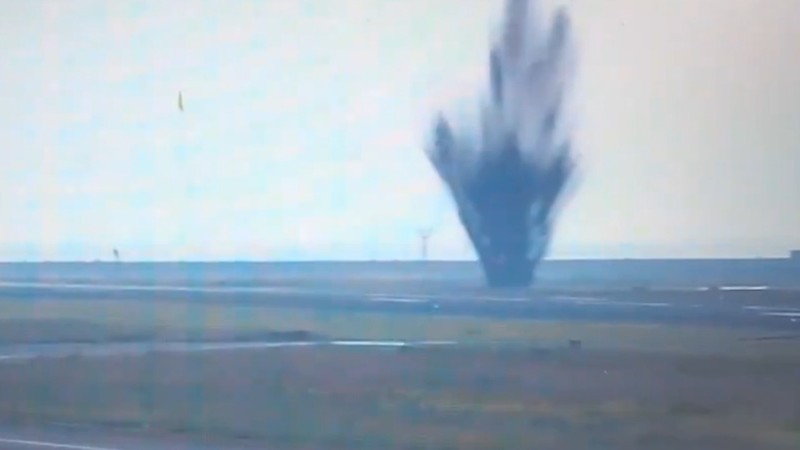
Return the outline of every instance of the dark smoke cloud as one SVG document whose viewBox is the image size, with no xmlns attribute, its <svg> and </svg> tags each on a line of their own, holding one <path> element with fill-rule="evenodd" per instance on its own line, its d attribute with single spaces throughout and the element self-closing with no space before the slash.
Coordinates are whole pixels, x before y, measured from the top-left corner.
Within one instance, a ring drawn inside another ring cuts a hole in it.
<svg viewBox="0 0 800 450">
<path fill-rule="evenodd" d="M 480 123 L 476 126 L 455 125 L 442 114 L 436 119 L 427 153 L 437 172 L 448 187 L 457 208 L 460 219 L 478 256 L 489 284 L 497 287 L 530 285 L 536 267 L 546 253 L 551 239 L 556 206 L 573 171 L 570 134 L 565 105 L 574 76 L 575 54 L 569 18 L 562 8 L 550 18 L 543 16 L 538 6 L 526 0 L 507 0 L 501 29 L 488 57 L 489 86 L 480 110 Z"/>
</svg>

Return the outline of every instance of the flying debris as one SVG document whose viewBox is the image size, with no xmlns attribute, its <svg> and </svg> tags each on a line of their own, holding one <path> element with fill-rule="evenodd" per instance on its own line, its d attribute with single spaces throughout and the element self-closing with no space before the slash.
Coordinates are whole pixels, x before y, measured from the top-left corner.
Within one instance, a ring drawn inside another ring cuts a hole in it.
<svg viewBox="0 0 800 450">
<path fill-rule="evenodd" d="M 501 30 L 488 55 L 488 84 L 476 124 L 459 124 L 440 113 L 434 122 L 427 151 L 428 157 L 453 198 L 460 219 L 477 254 L 489 285 L 496 287 L 526 286 L 531 283 L 535 269 L 546 253 L 551 239 L 555 207 L 574 169 L 565 103 L 569 94 L 574 73 L 575 52 L 569 19 L 564 9 L 560 9 L 547 21 L 537 1 L 507 0 Z"/>
<path fill-rule="evenodd" d="M 183 112 L 184 110 L 183 101 L 182 92 L 179 91 L 178 100 L 178 106 L 180 111 Z"/>
</svg>

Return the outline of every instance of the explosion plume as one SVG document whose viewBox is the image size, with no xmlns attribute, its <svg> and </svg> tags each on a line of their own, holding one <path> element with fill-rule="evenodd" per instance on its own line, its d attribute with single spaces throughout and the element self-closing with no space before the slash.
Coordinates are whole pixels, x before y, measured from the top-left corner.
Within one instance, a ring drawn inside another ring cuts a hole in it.
<svg viewBox="0 0 800 450">
<path fill-rule="evenodd" d="M 480 106 L 480 121 L 474 126 L 456 126 L 441 113 L 435 121 L 426 154 L 448 188 L 456 206 L 460 220 L 477 254 L 489 285 L 495 287 L 527 286 L 531 283 L 536 268 L 548 250 L 557 204 L 574 170 L 569 126 L 565 106 L 574 76 L 575 52 L 569 19 L 564 9 L 558 9 L 550 18 L 544 17 L 538 4 L 524 0 L 507 0 L 499 35 L 491 47 L 488 59 L 489 82 Z"/>
</svg>

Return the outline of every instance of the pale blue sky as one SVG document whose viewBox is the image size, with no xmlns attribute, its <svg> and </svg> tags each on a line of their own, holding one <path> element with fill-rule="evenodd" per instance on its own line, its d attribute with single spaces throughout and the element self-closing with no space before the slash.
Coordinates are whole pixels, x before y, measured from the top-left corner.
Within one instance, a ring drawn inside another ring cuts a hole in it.
<svg viewBox="0 0 800 450">
<path fill-rule="evenodd" d="M 473 256 L 443 190 L 422 152 L 427 126 L 436 109 L 465 101 L 480 84 L 490 28 L 500 2 L 488 0 L 226 0 L 116 1 L 0 0 L 0 55 L 2 174 L 0 181 L 0 259 L 106 259 L 117 246 L 126 259 L 217 259 L 410 258 L 418 256 L 417 227 L 436 226 L 430 257 L 455 259 Z M 571 0 L 580 53 L 578 149 L 583 165 L 579 187 L 561 217 L 553 256 L 678 256 L 771 255 L 800 244 L 800 65 L 800 2 L 789 0 Z M 185 113 L 177 110 L 177 91 L 184 91 Z"/>
</svg>

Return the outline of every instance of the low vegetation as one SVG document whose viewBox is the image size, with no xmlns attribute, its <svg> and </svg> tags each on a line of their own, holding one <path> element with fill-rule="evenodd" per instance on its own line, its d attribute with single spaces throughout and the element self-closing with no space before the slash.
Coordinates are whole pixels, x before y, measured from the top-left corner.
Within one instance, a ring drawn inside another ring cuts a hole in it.
<svg viewBox="0 0 800 450">
<path fill-rule="evenodd" d="M 761 354 L 765 352 L 800 355 L 800 348 L 791 341 L 766 342 L 753 339 L 764 336 L 760 331 L 714 327 L 574 322 L 553 322 L 530 320 L 497 320 L 474 317 L 432 316 L 379 313 L 330 312 L 296 308 L 281 308 L 236 304 L 229 305 L 182 302 L 158 302 L 142 300 L 70 300 L 0 301 L 0 345 L 10 344 L 65 342 L 92 343 L 146 341 L 222 341 L 346 339 L 403 340 L 453 340 L 466 343 L 498 343 L 509 342 L 549 347 L 565 346 L 571 340 L 580 340 L 583 347 L 591 349 L 613 348 L 618 349 L 712 353 Z"/>
<path fill-rule="evenodd" d="M 341 339 L 456 340 L 470 345 L 436 348 L 379 348 L 297 347 L 182 354 L 154 350 L 141 355 L 91 356 L 81 355 L 0 360 L 0 423 L 73 423 L 116 428 L 119 432 L 212 436 L 274 449 L 581 449 L 796 449 L 800 439 L 800 346 L 793 340 L 752 339 L 761 331 L 713 327 L 587 323 L 319 311 L 251 305 L 121 300 L 106 301 L 50 300 L 24 301 L 0 300 L 0 351 L 41 343 L 89 343 L 175 341 L 268 341 Z"/>
<path fill-rule="evenodd" d="M 497 320 L 475 317 L 429 316 L 375 313 L 327 312 L 308 309 L 278 308 L 256 305 L 195 304 L 188 302 L 158 302 L 141 300 L 85 301 L 38 300 L 34 302 L 0 300 L 0 345 L 55 342 L 92 343 L 145 341 L 271 341 L 330 339 L 417 340 L 453 340 L 469 344 L 510 343 L 555 348 L 566 346 L 570 340 L 579 341 L 584 349 L 622 349 L 714 354 L 794 354 L 800 356 L 800 347 L 790 340 L 760 341 L 753 338 L 763 337 L 763 333 L 757 330 L 712 327 L 521 320 Z"/>
<path fill-rule="evenodd" d="M 796 382 L 800 367 L 797 358 L 708 357 L 630 352 L 511 349 L 500 350 L 447 348 L 406 350 L 308 347 L 190 354 L 153 353 L 143 357 L 121 356 L 102 358 L 74 357 L 0 363 L 0 385 L 15 387 L 0 391 L 0 420 L 7 422 L 52 422 L 101 425 L 125 431 L 177 435 L 205 435 L 255 443 L 274 449 L 532 449 L 616 448 L 620 449 L 702 448 L 707 449 L 794 449 L 800 440 L 800 390 Z"/>
</svg>

